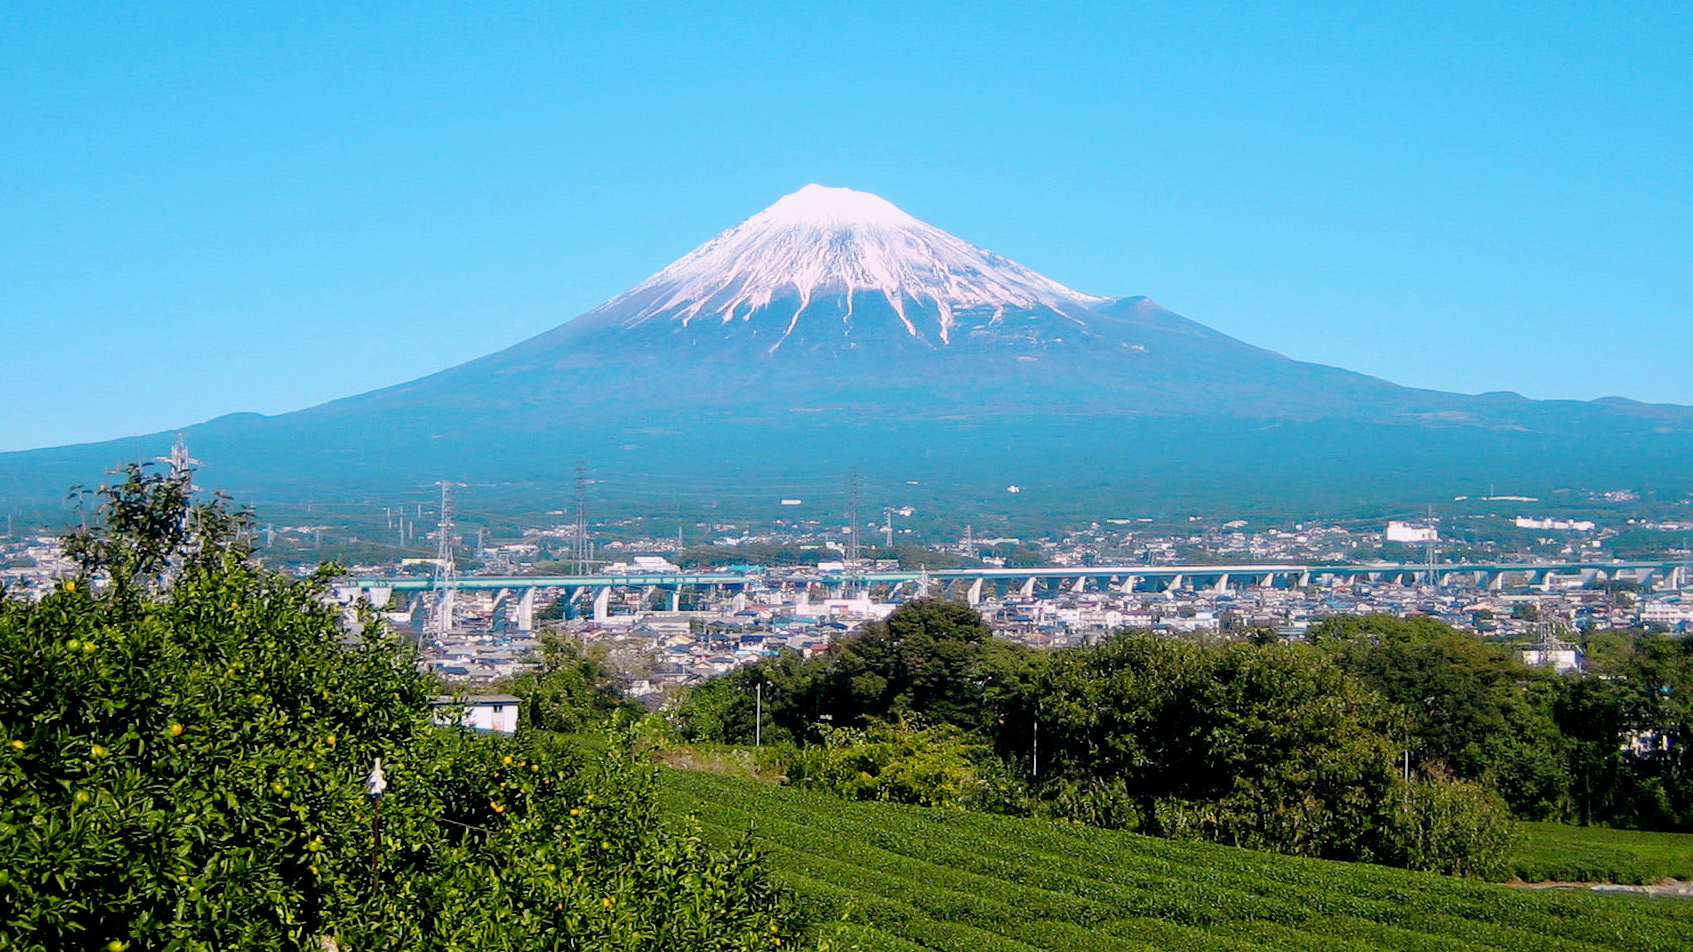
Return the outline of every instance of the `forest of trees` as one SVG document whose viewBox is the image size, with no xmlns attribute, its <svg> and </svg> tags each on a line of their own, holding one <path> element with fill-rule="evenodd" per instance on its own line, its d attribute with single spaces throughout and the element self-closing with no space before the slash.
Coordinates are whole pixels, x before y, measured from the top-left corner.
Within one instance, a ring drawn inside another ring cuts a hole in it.
<svg viewBox="0 0 1693 952">
<path fill-rule="evenodd" d="M 699 686 L 678 711 L 682 732 L 701 741 L 752 742 L 755 686 L 762 685 L 765 743 L 787 744 L 774 755 L 791 781 L 830 787 L 848 795 L 1057 816 L 1167 836 L 1189 836 L 1286 852 L 1462 872 L 1485 872 L 1506 855 L 1511 817 L 1659 830 L 1693 830 L 1693 794 L 1680 741 L 1688 736 L 1693 682 L 1693 641 L 1654 634 L 1605 635 L 1594 643 L 1598 672 L 1565 676 L 1521 666 L 1513 651 L 1426 619 L 1339 616 L 1315 626 L 1305 644 L 1284 644 L 1272 637 L 1208 642 L 1125 633 L 1093 646 L 1044 651 L 994 640 L 979 615 L 962 603 L 914 601 L 812 660 L 787 653 Z"/>
</svg>

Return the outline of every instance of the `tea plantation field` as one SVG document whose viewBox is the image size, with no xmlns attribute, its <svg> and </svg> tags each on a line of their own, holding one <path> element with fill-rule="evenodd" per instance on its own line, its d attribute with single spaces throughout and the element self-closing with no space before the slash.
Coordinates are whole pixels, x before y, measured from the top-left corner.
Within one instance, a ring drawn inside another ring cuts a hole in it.
<svg viewBox="0 0 1693 952">
<path fill-rule="evenodd" d="M 1656 833 L 1543 823 L 1519 823 L 1522 836 L 1511 862 L 1516 877 L 1528 881 L 1584 881 L 1640 884 L 1655 883 L 1667 878 L 1693 881 L 1693 834 Z"/>
<path fill-rule="evenodd" d="M 846 920 L 828 928 L 866 952 L 1002 952 L 1177 949 L 1186 952 L 1249 950 L 1693 950 L 1693 900 L 1569 892 L 1547 893 L 1377 867 L 1299 859 L 1205 844 L 1180 843 L 1068 824 L 845 800 L 805 791 L 702 773 L 665 769 L 661 785 L 668 810 L 697 815 L 709 839 L 731 839 L 751 831 L 782 880 L 821 919 Z"/>
</svg>

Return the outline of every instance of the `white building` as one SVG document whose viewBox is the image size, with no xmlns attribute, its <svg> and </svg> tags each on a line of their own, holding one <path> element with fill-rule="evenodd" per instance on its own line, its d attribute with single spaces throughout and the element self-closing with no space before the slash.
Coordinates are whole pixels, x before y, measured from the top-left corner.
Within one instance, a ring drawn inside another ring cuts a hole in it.
<svg viewBox="0 0 1693 952">
<path fill-rule="evenodd" d="M 1436 527 L 1418 523 L 1391 521 L 1386 526 L 1385 541 L 1407 543 L 1426 543 L 1439 541 L 1438 531 Z"/>
<path fill-rule="evenodd" d="M 1534 644 L 1519 650 L 1519 657 L 1524 665 L 1534 667 L 1548 667 L 1561 674 L 1576 670 L 1580 667 L 1581 651 L 1574 645 L 1560 639 L 1550 631 L 1544 631 L 1541 636 Z"/>
<path fill-rule="evenodd" d="M 473 695 L 464 697 L 438 696 L 431 700 L 434 724 L 443 727 L 462 727 L 480 731 L 505 734 L 515 734 L 519 721 L 520 698 L 510 695 Z"/>
<path fill-rule="evenodd" d="M 1642 624 L 1653 624 L 1675 629 L 1684 624 L 1693 623 L 1693 603 L 1683 603 L 1677 598 L 1651 601 L 1642 603 L 1639 608 L 1639 618 Z"/>
</svg>

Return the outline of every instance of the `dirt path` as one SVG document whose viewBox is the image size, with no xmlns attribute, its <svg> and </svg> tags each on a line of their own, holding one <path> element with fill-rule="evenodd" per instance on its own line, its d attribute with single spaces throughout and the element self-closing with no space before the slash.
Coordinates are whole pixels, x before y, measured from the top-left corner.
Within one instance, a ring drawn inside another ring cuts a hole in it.
<svg viewBox="0 0 1693 952">
<path fill-rule="evenodd" d="M 1510 887 L 1537 890 L 1565 889 L 1570 890 L 1584 890 L 1598 892 L 1623 892 L 1657 896 L 1668 896 L 1693 898 L 1693 882 L 1671 879 L 1666 879 L 1658 883 L 1647 885 L 1629 885 L 1610 883 L 1576 882 L 1543 882 L 1529 883 L 1518 880 L 1503 883 Z"/>
</svg>

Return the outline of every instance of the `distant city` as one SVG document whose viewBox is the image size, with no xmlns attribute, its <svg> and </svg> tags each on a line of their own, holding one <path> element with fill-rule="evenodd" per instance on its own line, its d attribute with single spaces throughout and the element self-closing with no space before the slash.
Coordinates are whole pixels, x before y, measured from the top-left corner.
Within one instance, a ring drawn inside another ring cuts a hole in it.
<svg viewBox="0 0 1693 952">
<path fill-rule="evenodd" d="M 1571 641 L 1577 631 L 1630 628 L 1687 631 L 1692 626 L 1693 510 L 1680 519 L 1642 518 L 1636 492 L 1591 492 L 1583 518 L 1541 514 L 1533 497 L 1499 495 L 1451 500 L 1451 513 L 1435 517 L 1262 525 L 1189 516 L 1184 525 L 1145 517 L 1106 519 L 1036 538 L 994 536 L 969 528 L 951 541 L 895 521 L 911 511 L 886 509 L 877 524 L 799 515 L 769 523 L 694 522 L 662 536 L 652 531 L 663 519 L 633 517 L 591 523 L 577 510 L 556 510 L 534 524 L 468 528 L 455 524 L 450 496 L 400 515 L 389 506 L 376 524 L 401 542 L 389 558 L 348 563 L 338 550 L 359 550 L 360 535 L 378 530 L 345 521 L 257 526 L 261 556 L 301 572 L 339 556 L 347 568 L 333 595 L 350 612 L 363 605 L 418 641 L 428 667 L 448 681 L 483 685 L 523 672 L 548 631 L 598 648 L 624 675 L 626 692 L 655 708 L 677 689 L 789 649 L 810 656 L 915 597 L 951 597 L 975 605 L 1001 638 L 1044 647 L 1091 643 L 1125 628 L 1194 636 L 1300 637 L 1317 619 L 1338 613 L 1424 616 L 1518 647 L 1527 661 L 1572 670 L 1583 663 Z M 10 593 L 37 598 L 72 570 L 54 534 L 21 530 L 0 541 L 0 578 Z"/>
</svg>

